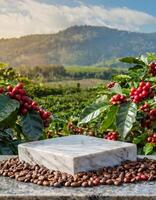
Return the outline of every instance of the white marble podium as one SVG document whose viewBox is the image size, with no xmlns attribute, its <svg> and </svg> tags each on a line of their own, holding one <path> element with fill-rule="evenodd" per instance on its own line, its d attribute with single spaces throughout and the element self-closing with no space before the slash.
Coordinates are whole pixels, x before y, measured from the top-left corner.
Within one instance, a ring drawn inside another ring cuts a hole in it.
<svg viewBox="0 0 156 200">
<path fill-rule="evenodd" d="M 129 160 L 135 161 L 137 158 L 137 150 L 136 145 L 129 143 L 122 142 L 116 141 L 111 141 L 103 139 L 87 136 L 77 135 L 68 136 L 59 138 L 49 139 L 40 141 L 32 142 L 21 144 L 18 147 L 19 156 L 20 160 L 25 161 L 31 164 L 37 164 L 42 165 L 52 170 L 57 170 L 68 173 L 72 175 L 79 172 L 86 171 L 96 170 L 105 167 L 119 165 L 122 161 Z"/>
</svg>

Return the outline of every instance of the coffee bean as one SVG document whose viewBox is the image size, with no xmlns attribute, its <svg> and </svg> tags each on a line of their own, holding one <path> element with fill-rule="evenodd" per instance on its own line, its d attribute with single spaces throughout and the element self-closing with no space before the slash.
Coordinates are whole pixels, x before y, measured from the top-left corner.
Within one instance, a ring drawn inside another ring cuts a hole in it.
<svg viewBox="0 0 156 200">
<path fill-rule="evenodd" d="M 106 184 L 110 185 L 114 183 L 113 182 L 112 179 L 108 179 L 107 181 L 106 179 Z"/>
<path fill-rule="evenodd" d="M 107 178 L 106 180 L 106 178 L 102 178 L 100 181 L 100 184 L 105 185 L 106 183 Z"/>
<path fill-rule="evenodd" d="M 7 173 L 6 171 L 2 173 L 3 176 L 7 176 L 8 172 Z"/>
<path fill-rule="evenodd" d="M 76 182 L 72 182 L 71 185 L 71 187 L 76 187 L 80 186 L 80 184 Z"/>
<path fill-rule="evenodd" d="M 45 180 L 44 180 L 42 184 L 45 186 L 49 186 L 50 184 L 50 182 Z"/>
<path fill-rule="evenodd" d="M 42 181 L 38 180 L 37 183 L 38 185 L 42 185 Z"/>
<path fill-rule="evenodd" d="M 93 186 L 93 184 L 91 180 L 88 181 L 88 186 Z"/>
<path fill-rule="evenodd" d="M 122 182 L 120 181 L 116 181 L 118 180 L 114 181 L 114 185 L 118 186 L 121 185 Z"/>
<path fill-rule="evenodd" d="M 57 182 L 56 183 L 55 182 L 53 186 L 56 187 L 60 187 L 61 185 L 61 183 Z"/>
<path fill-rule="evenodd" d="M 71 186 L 71 183 L 70 182 L 67 182 L 63 185 L 67 187 Z"/>
<path fill-rule="evenodd" d="M 31 179 L 32 175 L 31 174 L 27 174 L 25 177 L 28 179 Z"/>
<path fill-rule="evenodd" d="M 119 176 L 121 179 L 122 181 L 124 179 L 125 173 L 123 172 L 121 172 Z"/>
<path fill-rule="evenodd" d="M 130 165 L 129 164 L 125 164 L 124 167 L 126 169 L 130 169 Z"/>
<path fill-rule="evenodd" d="M 36 184 L 38 181 L 38 179 L 34 179 L 33 182 L 34 183 Z"/>
<path fill-rule="evenodd" d="M 22 177 L 18 177 L 17 180 L 23 182 L 25 179 L 24 175 L 23 177 L 21 176 Z"/>
<path fill-rule="evenodd" d="M 40 176 L 39 175 L 38 180 L 42 181 L 46 178 L 44 176 Z"/>
<path fill-rule="evenodd" d="M 27 182 L 31 182 L 39 185 L 59 187 L 64 185 L 66 187 L 77 187 L 81 186 L 84 187 L 91 186 L 95 186 L 107 184 L 109 185 L 113 184 L 118 186 L 123 183 L 132 183 L 143 180 L 145 181 L 156 180 L 156 161 L 148 159 L 139 159 L 135 162 L 131 161 L 127 161 L 123 162 L 120 166 L 104 168 L 96 171 L 78 173 L 73 176 L 66 173 L 62 173 L 58 171 L 50 170 L 42 166 L 36 165 L 31 165 L 25 162 L 21 162 L 18 158 L 12 158 L 14 159 L 9 159 L 5 161 L 0 162 L 0 175 L 7 176 L 14 178 L 19 181 Z"/>
<path fill-rule="evenodd" d="M 87 187 L 88 186 L 88 182 L 86 181 L 82 183 L 81 186 L 83 187 Z"/>
<path fill-rule="evenodd" d="M 28 170 L 23 170 L 25 171 L 20 171 L 19 176 L 24 176 L 28 174 Z"/>
</svg>

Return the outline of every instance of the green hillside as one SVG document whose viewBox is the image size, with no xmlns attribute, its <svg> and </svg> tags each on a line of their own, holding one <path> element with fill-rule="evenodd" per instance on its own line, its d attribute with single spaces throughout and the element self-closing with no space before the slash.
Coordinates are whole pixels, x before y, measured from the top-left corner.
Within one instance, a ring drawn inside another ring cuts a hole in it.
<svg viewBox="0 0 156 200">
<path fill-rule="evenodd" d="M 146 52 L 156 52 L 156 33 L 136 33 L 124 31 L 121 31 L 104 27 L 84 26 L 75 26 L 67 29 L 56 34 L 35 35 L 27 36 L 19 38 L 7 39 L 0 39 L 0 61 L 5 62 L 9 62 L 11 66 L 24 65 L 34 66 L 35 65 L 57 64 L 70 65 L 92 65 L 97 63 L 101 63 L 105 60 L 112 60 L 110 59 L 131 55 L 135 55 L 142 54 Z"/>
</svg>

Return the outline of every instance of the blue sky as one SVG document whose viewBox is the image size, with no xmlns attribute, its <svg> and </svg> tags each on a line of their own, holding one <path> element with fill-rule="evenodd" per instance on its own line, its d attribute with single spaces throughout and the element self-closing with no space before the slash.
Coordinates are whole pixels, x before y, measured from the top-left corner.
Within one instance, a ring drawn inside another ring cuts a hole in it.
<svg viewBox="0 0 156 200">
<path fill-rule="evenodd" d="M 156 0 L 79 0 L 81 1 L 71 0 L 39 0 L 37 1 L 49 4 L 59 4 L 71 6 L 75 6 L 79 4 L 79 2 L 82 2 L 83 4 L 90 5 L 103 5 L 109 7 L 125 7 L 136 10 L 145 12 L 150 14 L 154 16 L 156 16 Z"/>
<path fill-rule="evenodd" d="M 132 31 L 139 32 L 156 32 L 156 0 L 0 0 L 0 20 L 1 22 L 0 37 L 17 37 L 30 34 L 38 34 L 55 33 L 68 27 L 76 25 L 82 25 L 105 26 L 122 30 Z"/>
</svg>

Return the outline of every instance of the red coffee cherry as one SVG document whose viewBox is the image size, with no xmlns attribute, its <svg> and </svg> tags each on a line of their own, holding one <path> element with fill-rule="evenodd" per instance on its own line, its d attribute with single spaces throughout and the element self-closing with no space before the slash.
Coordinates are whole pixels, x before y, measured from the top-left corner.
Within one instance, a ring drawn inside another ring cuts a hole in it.
<svg viewBox="0 0 156 200">
<path fill-rule="evenodd" d="M 115 87 L 114 86 L 116 82 L 109 82 L 106 87 L 109 88 Z"/>
<path fill-rule="evenodd" d="M 118 140 L 118 136 L 119 137 L 117 132 L 114 131 L 112 132 L 107 133 L 107 135 L 104 135 L 104 139 L 113 140 Z"/>
<path fill-rule="evenodd" d="M 110 100 L 110 103 L 114 105 L 119 104 L 120 104 L 126 101 L 126 96 L 118 94 L 114 95 Z"/>
<path fill-rule="evenodd" d="M 131 88 L 130 92 L 130 96 L 132 100 L 134 103 L 138 103 L 145 99 L 145 98 L 150 97 L 152 91 L 151 90 L 151 86 L 150 82 L 147 82 L 141 81 L 138 88 Z"/>
<path fill-rule="evenodd" d="M 155 134 L 151 135 L 147 138 L 147 142 L 149 143 L 156 144 L 156 134 L 154 133 Z"/>
<path fill-rule="evenodd" d="M 149 65 L 149 72 L 154 76 L 156 76 L 156 62 L 151 62 Z"/>
<path fill-rule="evenodd" d="M 142 110 L 144 112 L 149 112 L 150 108 L 150 105 L 147 103 L 143 104 L 145 105 L 140 106 L 140 110 Z"/>
<path fill-rule="evenodd" d="M 38 104 L 29 97 L 28 97 L 24 88 L 24 87 L 23 83 L 19 83 L 14 87 L 13 88 L 10 84 L 7 88 L 7 94 L 10 98 L 15 99 L 20 102 L 20 109 L 19 114 L 24 115 L 30 110 L 36 110 L 40 115 L 43 121 L 45 127 L 48 127 L 51 120 L 51 113 L 44 110 L 39 107 Z M 1 93 L 1 89 L 0 87 L 0 91 Z"/>
</svg>

